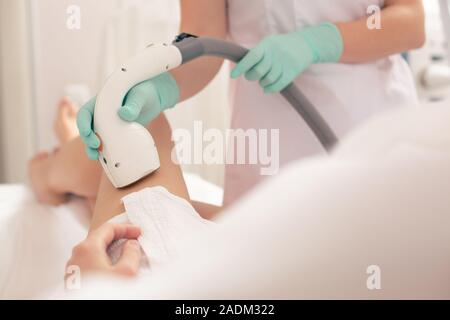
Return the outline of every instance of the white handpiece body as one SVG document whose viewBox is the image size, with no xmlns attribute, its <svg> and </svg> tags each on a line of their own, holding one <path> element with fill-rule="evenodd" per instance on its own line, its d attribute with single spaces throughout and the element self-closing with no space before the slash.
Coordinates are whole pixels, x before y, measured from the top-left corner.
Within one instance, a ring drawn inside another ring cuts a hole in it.
<svg viewBox="0 0 450 320">
<path fill-rule="evenodd" d="M 123 65 L 109 77 L 97 97 L 94 115 L 94 130 L 101 142 L 99 161 L 112 184 L 117 188 L 125 187 L 148 175 L 160 167 L 159 156 L 153 138 L 146 128 L 137 123 L 123 121 L 118 115 L 118 109 L 122 107 L 125 96 L 131 88 L 139 83 L 157 76 L 169 70 L 176 68 L 182 64 L 182 57 L 178 48 L 172 45 L 160 44 L 148 46 L 145 50 Z"/>
</svg>

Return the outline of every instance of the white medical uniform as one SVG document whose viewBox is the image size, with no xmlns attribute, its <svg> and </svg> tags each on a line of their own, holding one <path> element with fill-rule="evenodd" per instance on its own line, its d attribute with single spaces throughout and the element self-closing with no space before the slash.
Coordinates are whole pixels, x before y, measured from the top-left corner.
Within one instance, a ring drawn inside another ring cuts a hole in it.
<svg viewBox="0 0 450 320">
<path fill-rule="evenodd" d="M 402 106 L 416 106 L 418 103 L 412 75 L 406 63 L 399 54 L 384 59 L 362 64 L 331 64 L 313 65 L 297 79 L 296 83 L 307 97 L 312 101 L 340 138 L 356 125 L 373 115 L 386 110 Z M 228 8 L 230 35 L 233 41 L 249 48 L 255 47 L 266 35 L 292 32 L 306 26 L 313 26 L 323 22 L 344 22 L 357 20 L 366 17 L 370 5 L 384 6 L 384 0 L 228 0 Z M 233 107 L 232 128 L 253 129 L 278 129 L 280 136 L 280 162 L 281 166 L 300 158 L 323 152 L 322 147 L 305 123 L 288 103 L 279 95 L 265 95 L 258 85 L 241 78 L 237 83 Z M 225 204 L 233 202 L 264 178 L 260 173 L 260 165 L 249 165 L 234 164 L 227 165 L 225 184 Z"/>
</svg>

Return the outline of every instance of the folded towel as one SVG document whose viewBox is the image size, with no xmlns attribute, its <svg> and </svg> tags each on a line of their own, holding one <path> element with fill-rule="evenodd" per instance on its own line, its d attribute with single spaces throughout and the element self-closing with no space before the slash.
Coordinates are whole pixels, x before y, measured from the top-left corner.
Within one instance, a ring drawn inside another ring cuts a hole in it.
<svg viewBox="0 0 450 320">
<path fill-rule="evenodd" d="M 194 235 L 207 229 L 213 226 L 214 224 L 202 218 L 195 210 L 188 201 L 172 194 L 163 187 L 153 187 L 144 189 L 126 196 L 122 200 L 126 209 L 126 213 L 115 217 L 109 222 L 118 223 L 129 222 L 140 227 L 142 231 L 142 236 L 138 239 L 145 254 L 142 263 L 142 267 L 150 267 L 152 270 L 169 262 L 178 257 L 181 252 L 189 247 L 190 239 Z M 113 262 L 116 262 L 120 257 L 123 245 L 125 241 L 121 240 L 112 244 L 109 249 L 109 254 Z"/>
</svg>

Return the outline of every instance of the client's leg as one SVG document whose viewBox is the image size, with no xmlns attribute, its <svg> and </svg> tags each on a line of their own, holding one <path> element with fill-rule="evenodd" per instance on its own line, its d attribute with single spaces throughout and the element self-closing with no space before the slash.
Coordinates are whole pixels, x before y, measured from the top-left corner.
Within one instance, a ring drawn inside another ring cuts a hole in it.
<svg viewBox="0 0 450 320">
<path fill-rule="evenodd" d="M 68 194 L 73 194 L 88 199 L 95 199 L 98 188 L 101 175 L 101 168 L 97 162 L 89 160 L 85 154 L 84 150 L 84 146 L 80 138 L 76 138 L 64 144 L 56 151 L 52 154 L 44 153 L 38 155 L 31 160 L 29 164 L 29 174 L 32 187 L 39 201 L 46 204 L 57 205 L 65 202 Z"/>
<path fill-rule="evenodd" d="M 97 207 L 93 222 L 94 227 L 99 225 L 108 220 L 113 216 L 123 212 L 123 208 L 121 204 L 120 199 L 127 194 L 151 186 L 164 186 L 174 194 L 189 200 L 187 190 L 182 175 L 180 167 L 171 161 L 171 155 L 173 147 L 170 127 L 164 115 L 155 120 L 150 124 L 149 129 L 156 143 L 160 157 L 161 168 L 149 177 L 126 189 L 115 190 L 106 178 L 102 178 L 99 201 L 96 205 L 102 171 L 98 162 L 89 160 L 85 154 L 83 144 L 80 138 L 75 135 L 75 106 L 68 102 L 63 100 L 59 107 L 58 117 L 55 122 L 55 132 L 62 145 L 53 154 L 42 153 L 33 158 L 29 164 L 29 172 L 31 183 L 39 201 L 47 204 L 56 205 L 64 203 L 67 199 L 67 194 L 73 194 L 87 199 L 92 208 Z M 206 214 L 206 218 L 211 217 Z"/>
<path fill-rule="evenodd" d="M 122 189 L 115 189 L 105 175 L 102 176 L 91 226 L 92 229 L 95 229 L 115 216 L 124 212 L 124 208 L 120 200 L 128 194 L 141 190 L 147 187 L 158 186 L 163 186 L 173 194 L 189 201 L 189 196 L 182 174 L 181 168 L 171 160 L 171 153 L 173 148 L 173 144 L 171 140 L 171 129 L 164 115 L 161 115 L 151 123 L 148 128 L 154 139 L 159 153 L 161 167 L 155 172 L 132 186 Z"/>
<path fill-rule="evenodd" d="M 29 175 L 33 189 L 39 201 L 47 204 L 58 205 L 66 202 L 68 194 L 73 194 L 87 199 L 92 207 L 97 207 L 96 211 L 103 214 L 96 214 L 93 223 L 98 226 L 113 216 L 123 212 L 120 200 L 123 196 L 131 192 L 143 189 L 148 186 L 164 186 L 174 194 L 189 200 L 187 189 L 184 183 L 180 167 L 171 161 L 171 153 L 173 146 L 170 127 L 163 114 L 150 124 L 149 129 L 157 146 L 161 163 L 161 168 L 150 176 L 138 183 L 126 189 L 115 190 L 107 178 L 103 177 L 100 189 L 100 196 L 96 205 L 97 194 L 102 176 L 102 170 L 98 162 L 89 160 L 84 151 L 84 145 L 79 137 L 73 138 L 66 141 L 61 136 L 61 132 L 66 133 L 68 128 L 64 124 L 59 126 L 60 130 L 56 132 L 62 144 L 58 150 L 51 154 L 47 153 L 42 153 L 33 158 L 29 164 Z M 63 109 L 61 105 L 59 115 L 64 115 Z M 61 118 L 56 122 L 61 124 Z"/>
<path fill-rule="evenodd" d="M 61 146 L 66 143 L 79 136 L 78 130 L 76 122 L 77 111 L 78 109 L 77 105 L 70 101 L 70 99 L 64 96 L 59 103 L 56 117 L 54 123 L 54 132 Z"/>
<path fill-rule="evenodd" d="M 76 124 L 76 120 L 77 106 L 67 98 L 63 98 L 58 105 L 58 109 L 54 124 L 54 132 L 60 144 L 58 148 L 52 153 L 42 152 L 31 159 L 29 163 L 29 174 L 32 187 L 39 201 L 46 204 L 55 205 L 64 203 L 67 199 L 67 194 L 74 194 L 78 196 L 86 198 L 93 207 L 101 175 L 101 171 L 99 165 L 95 162 L 91 161 L 85 156 L 84 147 L 78 135 L 78 130 Z"/>
</svg>

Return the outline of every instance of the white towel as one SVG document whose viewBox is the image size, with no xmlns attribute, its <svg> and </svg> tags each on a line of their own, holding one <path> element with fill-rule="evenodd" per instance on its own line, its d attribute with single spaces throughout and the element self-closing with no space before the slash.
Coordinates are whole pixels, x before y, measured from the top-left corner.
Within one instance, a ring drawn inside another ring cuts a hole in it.
<svg viewBox="0 0 450 320">
<path fill-rule="evenodd" d="M 190 245 L 190 238 L 199 233 L 213 226 L 214 224 L 202 218 L 195 210 L 188 201 L 172 194 L 162 187 L 145 188 L 138 192 L 127 195 L 122 200 L 127 212 L 109 221 L 115 223 L 129 222 L 141 228 L 142 234 L 138 240 L 145 254 L 145 258 L 142 264 L 145 267 L 148 263 L 151 270 L 166 264 L 178 257 L 183 250 L 188 249 Z M 120 241 L 113 244 L 108 250 L 113 262 L 117 261 L 121 254 L 122 246 L 125 241 Z"/>
</svg>

